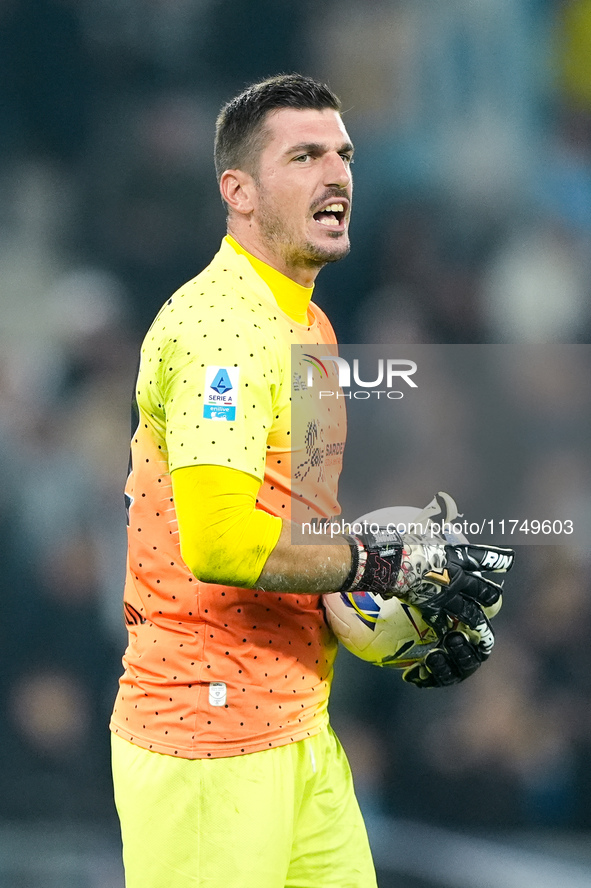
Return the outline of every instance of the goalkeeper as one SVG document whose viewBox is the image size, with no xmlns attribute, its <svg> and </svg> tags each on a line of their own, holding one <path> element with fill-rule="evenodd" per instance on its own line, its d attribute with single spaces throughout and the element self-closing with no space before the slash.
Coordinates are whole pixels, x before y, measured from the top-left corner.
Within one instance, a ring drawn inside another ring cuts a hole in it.
<svg viewBox="0 0 591 888">
<path fill-rule="evenodd" d="M 328 723 L 327 705 L 337 644 L 324 619 L 321 594 L 341 589 L 374 588 L 412 600 L 441 631 L 441 648 L 413 679 L 419 685 L 454 683 L 472 673 L 489 649 L 480 607 L 499 597 L 499 588 L 482 578 L 478 553 L 408 538 L 351 538 L 329 548 L 291 546 L 292 464 L 307 465 L 301 498 L 314 518 L 338 515 L 337 488 L 346 425 L 343 406 L 322 409 L 299 387 L 311 439 L 321 440 L 338 456 L 319 464 L 291 439 L 291 344 L 319 345 L 336 355 L 335 335 L 325 314 L 311 299 L 315 277 L 324 265 L 344 257 L 349 249 L 353 148 L 341 118 L 339 101 L 325 85 L 298 75 L 280 76 L 251 86 L 224 107 L 217 121 L 215 159 L 221 194 L 228 211 L 228 233 L 209 267 L 167 300 L 143 342 L 136 390 L 137 412 L 126 495 L 128 510 L 128 563 L 123 607 L 130 638 L 111 722 L 115 795 L 121 823 L 127 888 L 376 888 L 374 869 L 346 758 Z M 447 633 L 449 617 L 462 619 L 474 635 Z"/>
</svg>

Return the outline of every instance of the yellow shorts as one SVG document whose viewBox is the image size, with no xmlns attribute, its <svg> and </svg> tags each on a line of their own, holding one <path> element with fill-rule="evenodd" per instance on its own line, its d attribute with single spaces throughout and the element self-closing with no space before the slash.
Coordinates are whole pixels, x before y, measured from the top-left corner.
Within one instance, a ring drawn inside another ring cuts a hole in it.
<svg viewBox="0 0 591 888">
<path fill-rule="evenodd" d="M 378 888 L 365 828 L 354 793 L 350 769 L 344 751 L 329 726 L 317 735 L 295 743 L 238 757 L 188 760 L 151 752 L 112 735 L 113 770 L 116 802 L 122 830 L 126 888 Z"/>
</svg>

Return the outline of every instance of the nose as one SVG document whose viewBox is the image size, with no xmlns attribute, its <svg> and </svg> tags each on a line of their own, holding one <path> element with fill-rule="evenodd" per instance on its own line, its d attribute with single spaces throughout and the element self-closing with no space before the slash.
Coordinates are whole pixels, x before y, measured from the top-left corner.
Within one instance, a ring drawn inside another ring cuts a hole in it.
<svg viewBox="0 0 591 888">
<path fill-rule="evenodd" d="M 325 156 L 324 183 L 326 187 L 333 186 L 344 188 L 351 184 L 352 178 L 350 166 L 349 162 L 336 152 L 328 152 Z"/>
</svg>

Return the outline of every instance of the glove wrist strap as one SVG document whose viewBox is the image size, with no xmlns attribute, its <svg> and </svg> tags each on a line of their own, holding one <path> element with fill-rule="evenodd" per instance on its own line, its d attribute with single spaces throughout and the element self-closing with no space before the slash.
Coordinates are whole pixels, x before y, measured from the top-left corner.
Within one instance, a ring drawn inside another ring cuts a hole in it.
<svg viewBox="0 0 591 888">
<path fill-rule="evenodd" d="M 351 549 L 352 559 L 351 569 L 339 592 L 346 592 L 369 591 L 380 594 L 389 592 L 391 594 L 400 569 L 403 551 L 403 541 L 398 533 L 387 533 L 381 528 L 378 534 L 369 533 L 356 536 L 346 536 Z"/>
<path fill-rule="evenodd" d="M 342 586 L 336 591 L 341 592 L 348 592 L 358 588 L 356 587 L 364 575 L 367 559 L 367 551 L 361 540 L 348 534 L 346 538 L 349 544 L 351 552 L 351 568 Z"/>
</svg>

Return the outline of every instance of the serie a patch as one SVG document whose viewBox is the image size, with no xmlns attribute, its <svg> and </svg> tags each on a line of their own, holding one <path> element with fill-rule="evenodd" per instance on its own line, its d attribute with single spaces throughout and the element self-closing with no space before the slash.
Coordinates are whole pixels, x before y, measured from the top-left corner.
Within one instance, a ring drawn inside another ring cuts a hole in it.
<svg viewBox="0 0 591 888">
<path fill-rule="evenodd" d="M 208 366 L 206 369 L 205 382 L 203 415 L 204 419 L 230 422 L 235 421 L 238 402 L 239 384 L 239 367 Z"/>
</svg>

